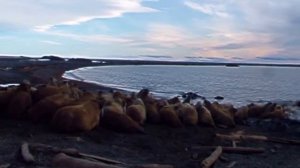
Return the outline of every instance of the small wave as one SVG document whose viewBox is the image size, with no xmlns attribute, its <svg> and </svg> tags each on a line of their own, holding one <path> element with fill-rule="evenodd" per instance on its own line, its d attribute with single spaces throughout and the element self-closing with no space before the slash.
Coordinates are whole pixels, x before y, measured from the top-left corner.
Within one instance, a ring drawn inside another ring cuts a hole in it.
<svg viewBox="0 0 300 168">
<path fill-rule="evenodd" d="M 0 87 L 7 87 L 14 86 L 18 86 L 20 84 L 14 83 L 9 83 L 5 84 L 0 84 Z"/>
<path fill-rule="evenodd" d="M 84 81 L 84 78 L 81 77 L 75 74 L 74 71 L 66 71 L 63 75 L 62 77 L 67 79 L 80 81 Z"/>
</svg>

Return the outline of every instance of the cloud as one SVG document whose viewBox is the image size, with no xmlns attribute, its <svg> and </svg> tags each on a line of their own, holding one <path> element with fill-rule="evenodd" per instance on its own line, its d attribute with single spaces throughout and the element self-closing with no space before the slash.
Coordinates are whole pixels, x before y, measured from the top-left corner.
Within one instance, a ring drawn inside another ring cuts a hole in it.
<svg viewBox="0 0 300 168">
<path fill-rule="evenodd" d="M 283 50 L 272 56 L 284 56 L 288 57 L 293 56 L 295 57 L 300 54 L 299 50 L 300 40 L 300 12 L 298 8 L 300 5 L 300 1 L 296 0 L 280 1 L 276 2 L 271 0 L 267 0 L 261 1 L 256 0 L 256 1 L 245 0 L 238 2 L 243 12 L 245 24 L 243 28 L 253 32 L 261 32 L 268 33 L 273 38 L 272 45 L 280 46 Z"/>
<path fill-rule="evenodd" d="M 193 1 L 189 0 L 186 0 L 183 4 L 190 8 L 203 13 L 209 15 L 213 15 L 225 18 L 230 16 L 225 10 L 224 6 L 220 5 L 221 4 L 205 3 L 197 3 Z"/>
<path fill-rule="evenodd" d="M 56 25 L 73 25 L 78 24 L 89 21 L 95 19 L 103 19 L 110 18 L 119 17 L 126 13 L 136 13 L 153 12 L 157 11 L 157 10 L 142 5 L 142 0 L 124 0 L 120 1 L 112 0 L 88 0 L 84 1 L 80 0 L 50 0 L 52 1 L 44 0 L 12 0 L 8 1 L 4 0 L 0 0 L 0 22 L 4 22 L 16 24 L 27 27 L 34 27 L 38 31 L 45 31 L 52 27 Z"/>
<path fill-rule="evenodd" d="M 61 43 L 54 41 L 46 40 L 42 40 L 44 41 L 40 41 L 43 43 L 53 45 L 63 45 Z"/>
<path fill-rule="evenodd" d="M 298 58 L 293 57 L 281 56 L 264 56 L 262 57 L 257 57 L 255 58 L 263 60 L 276 61 L 300 61 L 300 60 L 299 56 Z"/>
<path fill-rule="evenodd" d="M 141 57 L 152 58 L 163 58 L 167 59 L 174 58 L 172 56 L 162 55 L 140 55 Z"/>
<path fill-rule="evenodd" d="M 20 41 L 27 38 L 38 43 L 37 45 L 60 45 L 46 38 L 58 40 L 66 46 L 73 47 L 78 44 L 83 46 L 80 50 L 72 50 L 72 54 L 85 55 L 96 53 L 101 50 L 101 54 L 112 55 L 124 54 L 140 56 L 141 55 L 150 55 L 159 56 L 170 55 L 176 58 L 215 59 L 228 59 L 232 60 L 239 59 L 280 59 L 285 58 L 295 60 L 300 54 L 300 19 L 299 0 L 278 1 L 270 0 L 184 0 L 179 2 L 152 0 L 85 0 L 50 0 L 12 0 L 6 1 L 0 0 L 0 38 L 15 38 L 11 41 Z M 155 8 L 146 5 L 152 5 L 163 11 L 150 16 L 143 15 L 107 20 L 111 18 L 121 17 L 129 13 L 141 13 L 158 12 Z M 105 30 L 96 29 L 100 24 L 106 26 Z M 70 52 L 62 49 L 57 52 L 66 53 Z M 27 31 L 24 27 L 35 31 Z M 81 24 L 79 27 L 71 25 Z M 71 44 L 71 40 L 78 41 Z"/>
<path fill-rule="evenodd" d="M 161 55 L 162 53 L 166 55 L 171 55 L 177 58 L 189 56 L 192 57 L 214 58 L 218 60 L 225 59 L 234 59 L 238 57 L 246 59 L 260 57 L 258 56 L 273 55 L 282 51 L 282 48 L 272 44 L 272 37 L 266 33 L 256 33 L 244 31 L 240 32 L 232 29 L 226 29 L 222 27 L 216 28 L 209 33 L 204 35 L 191 32 L 188 28 L 181 27 L 168 24 L 157 23 L 153 23 L 148 26 L 144 36 L 138 37 L 131 37 L 132 42 L 127 43 L 135 48 L 147 48 L 150 53 L 154 55 Z M 154 49 L 152 51 L 148 49 Z"/>
<path fill-rule="evenodd" d="M 163 24 L 155 23 L 157 24 L 152 24 L 149 26 L 145 36 L 145 41 L 147 41 L 149 43 L 165 47 L 171 47 L 169 48 L 175 47 L 181 45 L 184 40 L 188 38 L 186 32 L 182 28 L 178 27 L 168 24 Z"/>
<path fill-rule="evenodd" d="M 117 37 L 113 36 L 99 34 L 83 35 L 72 33 L 57 31 L 47 31 L 42 33 L 45 34 L 53 36 L 65 37 L 66 38 L 75 40 L 84 42 L 93 43 L 125 43 L 132 42 L 132 40 L 128 38 Z"/>
<path fill-rule="evenodd" d="M 213 49 L 220 50 L 230 50 L 239 49 L 247 47 L 247 46 L 244 45 L 239 43 L 231 43 L 227 44 L 214 47 L 213 48 Z"/>
<path fill-rule="evenodd" d="M 229 58 L 241 57 L 247 59 L 266 56 L 269 57 L 284 57 L 293 59 L 300 55 L 299 47 L 300 43 L 300 12 L 297 7 L 300 6 L 300 1 L 294 0 L 276 2 L 272 0 L 250 0 L 236 1 L 230 0 L 226 1 L 214 0 L 208 1 L 204 0 L 198 1 L 187 0 L 183 3 L 192 9 L 212 16 L 216 16 L 216 13 L 211 10 L 207 4 L 212 4 L 216 6 L 220 5 L 230 17 L 211 17 L 202 22 L 200 19 L 193 24 L 198 25 L 198 29 L 202 30 L 207 29 L 207 42 L 196 49 L 195 54 L 211 56 L 221 56 Z"/>
</svg>

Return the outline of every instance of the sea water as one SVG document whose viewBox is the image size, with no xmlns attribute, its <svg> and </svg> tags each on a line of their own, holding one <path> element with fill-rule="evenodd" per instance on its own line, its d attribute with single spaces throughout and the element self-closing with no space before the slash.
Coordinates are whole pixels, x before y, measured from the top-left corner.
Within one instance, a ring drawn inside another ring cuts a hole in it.
<svg viewBox="0 0 300 168">
<path fill-rule="evenodd" d="M 179 95 L 185 92 L 194 92 L 211 100 L 216 96 L 223 96 L 227 102 L 231 102 L 234 104 L 243 104 L 251 102 L 278 101 L 294 101 L 300 99 L 300 68 L 294 67 L 286 67 L 246 66 L 235 67 L 215 66 L 176 66 L 154 65 L 132 65 L 128 66 L 106 66 L 82 68 L 75 70 L 66 72 L 63 77 L 79 80 L 96 83 L 107 86 L 132 91 L 137 91 L 144 88 L 148 88 L 154 95 L 168 97 Z"/>
</svg>

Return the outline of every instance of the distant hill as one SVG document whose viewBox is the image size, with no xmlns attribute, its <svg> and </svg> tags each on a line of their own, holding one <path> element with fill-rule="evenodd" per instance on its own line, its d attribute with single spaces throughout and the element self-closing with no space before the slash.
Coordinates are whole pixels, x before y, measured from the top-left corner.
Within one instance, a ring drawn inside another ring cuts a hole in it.
<svg viewBox="0 0 300 168">
<path fill-rule="evenodd" d="M 91 63 L 92 61 L 92 60 L 84 58 L 72 58 L 67 60 L 70 62 L 80 62 Z"/>
<path fill-rule="evenodd" d="M 63 61 L 66 59 L 56 56 L 44 56 L 40 58 L 43 59 L 48 59 L 54 61 Z"/>
</svg>

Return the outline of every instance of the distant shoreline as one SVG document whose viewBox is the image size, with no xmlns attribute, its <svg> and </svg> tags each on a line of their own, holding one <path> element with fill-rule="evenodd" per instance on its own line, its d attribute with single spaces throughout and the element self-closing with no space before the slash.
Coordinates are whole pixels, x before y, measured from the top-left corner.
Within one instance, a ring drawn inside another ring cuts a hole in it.
<svg viewBox="0 0 300 168">
<path fill-rule="evenodd" d="M 32 57 L 21 56 L 19 57 L 15 56 L 9 57 L 11 56 L 0 56 L 0 61 L 3 60 L 11 60 L 9 61 L 18 60 L 37 60 L 50 57 L 50 58 L 54 57 L 56 61 L 61 60 L 58 62 L 60 62 L 66 59 L 67 60 L 78 60 L 75 62 L 84 62 L 86 63 L 90 61 L 91 62 L 93 61 L 92 65 L 98 64 L 99 66 L 108 65 L 185 65 L 204 66 L 226 66 L 230 67 L 243 66 L 265 66 L 286 67 L 300 67 L 300 64 L 282 63 L 250 63 L 228 62 L 202 62 L 180 61 L 174 61 L 144 60 L 139 60 L 107 59 L 103 59 L 81 58 L 66 58 L 54 56 L 46 56 L 38 58 Z M 95 63 L 97 62 L 106 62 L 104 63 Z M 53 61 L 55 60 L 50 60 Z"/>
<path fill-rule="evenodd" d="M 107 59 L 91 59 L 93 60 L 101 62 L 106 62 L 106 65 L 184 65 L 203 66 L 233 66 L 266 66 L 285 67 L 300 67 L 300 64 L 282 64 L 260 63 L 230 63 L 222 62 L 224 63 L 212 62 L 195 62 L 175 61 L 161 61 L 141 60 L 127 60 Z"/>
</svg>

